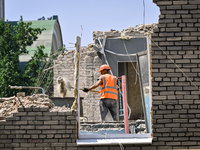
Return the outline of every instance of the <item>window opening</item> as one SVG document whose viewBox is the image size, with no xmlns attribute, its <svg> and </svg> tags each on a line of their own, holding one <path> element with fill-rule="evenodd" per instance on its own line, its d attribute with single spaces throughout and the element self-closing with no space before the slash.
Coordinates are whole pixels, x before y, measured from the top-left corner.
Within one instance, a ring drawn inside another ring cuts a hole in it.
<svg viewBox="0 0 200 150">
<path fill-rule="evenodd" d="M 123 62 L 117 61 L 117 67 L 118 85 L 122 84 L 121 80 L 121 76 L 126 75 L 126 88 L 128 113 L 129 129 L 129 133 L 126 137 L 133 137 L 132 135 L 146 134 L 151 133 L 151 117 L 150 113 L 151 103 L 150 90 L 151 88 L 149 83 L 150 82 L 150 66 L 148 65 L 149 61 L 150 63 L 148 54 L 146 50 L 142 50 L 146 52 L 141 53 L 143 54 L 138 53 L 135 58 L 135 60 L 130 62 L 130 58 L 127 62 Z M 101 122 L 101 120 L 92 122 L 87 121 L 87 118 L 83 119 L 84 120 L 79 120 L 80 124 L 79 133 L 79 138 L 105 138 L 106 134 L 110 136 L 106 136 L 108 138 L 125 137 L 124 118 L 123 111 L 123 97 L 119 91 L 117 103 L 117 121 L 113 121 L 112 117 L 109 111 L 106 117 L 106 122 Z M 105 60 L 109 63 L 110 60 Z M 145 37 L 146 41 L 142 40 L 146 42 L 148 41 Z M 148 49 L 148 46 L 145 47 Z M 103 52 L 103 47 L 102 50 Z"/>
</svg>

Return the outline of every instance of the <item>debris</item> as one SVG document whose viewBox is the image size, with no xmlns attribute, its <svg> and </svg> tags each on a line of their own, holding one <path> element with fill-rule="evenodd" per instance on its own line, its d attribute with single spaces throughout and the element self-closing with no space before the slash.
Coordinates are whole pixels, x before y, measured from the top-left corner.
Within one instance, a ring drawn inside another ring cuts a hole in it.
<svg viewBox="0 0 200 150">
<path fill-rule="evenodd" d="M 55 104 L 50 100 L 48 95 L 44 94 L 34 94 L 34 95 L 23 97 L 18 97 L 20 98 L 13 96 L 15 97 L 5 98 L 1 98 L 0 105 L 0 117 L 11 117 L 13 112 L 18 112 L 18 107 L 33 107 L 33 108 L 38 107 L 46 107 L 48 106 L 50 112 L 54 111 L 63 111 L 70 110 L 70 109 L 64 106 L 63 107 L 55 106 Z"/>
</svg>

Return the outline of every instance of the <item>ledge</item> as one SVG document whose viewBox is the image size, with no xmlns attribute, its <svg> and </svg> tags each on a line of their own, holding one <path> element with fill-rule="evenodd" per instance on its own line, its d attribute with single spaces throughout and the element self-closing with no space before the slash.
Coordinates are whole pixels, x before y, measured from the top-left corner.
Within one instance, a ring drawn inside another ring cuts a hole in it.
<svg viewBox="0 0 200 150">
<path fill-rule="evenodd" d="M 120 138 L 114 139 L 114 138 L 112 139 L 78 139 L 77 141 L 77 145 L 111 145 L 126 144 L 151 144 L 152 142 L 152 138 L 133 138 L 123 139 L 125 138 L 121 139 Z"/>
</svg>

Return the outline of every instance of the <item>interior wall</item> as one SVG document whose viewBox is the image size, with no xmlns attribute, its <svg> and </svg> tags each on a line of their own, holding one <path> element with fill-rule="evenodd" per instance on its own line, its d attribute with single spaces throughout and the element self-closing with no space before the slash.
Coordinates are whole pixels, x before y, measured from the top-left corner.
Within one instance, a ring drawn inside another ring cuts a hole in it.
<svg viewBox="0 0 200 150">
<path fill-rule="evenodd" d="M 136 62 L 119 62 L 118 65 L 118 75 L 119 77 L 123 75 L 125 75 L 127 78 L 127 100 L 129 105 L 131 109 L 131 114 L 130 118 L 131 120 L 135 120 L 141 118 L 142 108 L 142 103 L 140 89 L 139 77 L 136 73 L 135 69 L 133 68 L 133 64 L 136 69 L 137 67 Z M 122 119 L 121 117 L 120 120 Z"/>
<path fill-rule="evenodd" d="M 140 89 L 139 77 L 136 73 L 135 69 L 133 68 L 133 64 L 136 69 L 137 63 L 135 62 L 128 62 L 127 65 L 128 71 L 127 75 L 128 77 L 127 81 L 128 87 L 128 103 L 131 109 L 131 114 L 130 119 L 134 119 L 133 120 L 141 118 L 142 107 L 142 103 Z"/>
</svg>

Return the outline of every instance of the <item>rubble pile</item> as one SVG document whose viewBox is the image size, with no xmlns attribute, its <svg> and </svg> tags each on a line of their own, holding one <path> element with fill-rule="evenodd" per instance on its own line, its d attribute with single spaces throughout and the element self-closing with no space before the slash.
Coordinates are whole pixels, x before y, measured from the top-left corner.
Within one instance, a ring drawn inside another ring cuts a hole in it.
<svg viewBox="0 0 200 150">
<path fill-rule="evenodd" d="M 55 106 L 55 104 L 49 99 L 48 95 L 42 94 L 34 94 L 34 95 L 22 97 L 16 97 L 4 98 L 0 98 L 0 117 L 8 117 L 12 116 L 12 113 L 14 113 L 18 112 L 18 107 L 30 107 L 34 108 L 39 107 L 48 107 L 50 112 L 57 111 L 62 111 L 69 110 L 69 108 L 66 108 L 64 105 L 63 107 Z"/>
<path fill-rule="evenodd" d="M 112 29 L 109 31 L 94 31 L 93 34 L 93 39 L 94 41 L 98 39 L 99 38 L 103 39 L 105 36 L 110 37 L 117 37 L 132 36 L 143 35 L 147 35 L 148 31 L 149 33 L 153 33 L 153 29 L 156 29 L 157 27 L 157 23 L 151 23 L 147 24 L 141 24 L 134 27 L 129 27 L 126 29 L 124 29 L 121 31 L 116 30 Z"/>
<path fill-rule="evenodd" d="M 137 32 L 142 33 L 147 33 L 148 32 L 153 33 L 153 29 L 157 28 L 157 24 L 155 23 L 151 24 L 144 24 L 146 25 L 141 24 L 134 27 L 129 27 L 126 29 L 124 29 L 120 32 L 125 33 L 130 33 L 132 32 L 139 33 Z"/>
</svg>

